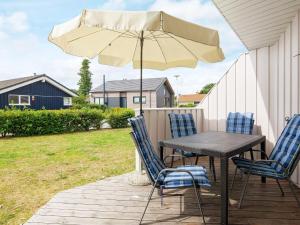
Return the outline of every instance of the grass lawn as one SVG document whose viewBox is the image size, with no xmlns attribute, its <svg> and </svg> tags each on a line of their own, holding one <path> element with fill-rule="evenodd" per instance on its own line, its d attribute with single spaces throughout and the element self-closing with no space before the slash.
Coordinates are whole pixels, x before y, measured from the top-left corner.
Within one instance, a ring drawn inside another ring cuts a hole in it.
<svg viewBox="0 0 300 225">
<path fill-rule="evenodd" d="M 46 203 L 55 193 L 65 189 L 95 181 L 106 177 L 120 174 L 134 170 L 134 146 L 129 134 L 129 129 L 115 129 L 113 130 L 106 130 L 58 135 L 14 138 L 4 138 L 0 139 L 0 224 L 22 224 L 40 207 Z"/>
</svg>

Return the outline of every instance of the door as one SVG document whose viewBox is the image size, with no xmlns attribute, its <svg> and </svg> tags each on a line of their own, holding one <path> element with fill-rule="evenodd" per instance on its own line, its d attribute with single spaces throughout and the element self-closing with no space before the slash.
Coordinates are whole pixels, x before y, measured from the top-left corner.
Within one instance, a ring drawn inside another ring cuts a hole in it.
<svg viewBox="0 0 300 225">
<path fill-rule="evenodd" d="M 125 97 L 120 97 L 120 107 L 123 108 L 127 108 L 127 98 Z"/>
</svg>

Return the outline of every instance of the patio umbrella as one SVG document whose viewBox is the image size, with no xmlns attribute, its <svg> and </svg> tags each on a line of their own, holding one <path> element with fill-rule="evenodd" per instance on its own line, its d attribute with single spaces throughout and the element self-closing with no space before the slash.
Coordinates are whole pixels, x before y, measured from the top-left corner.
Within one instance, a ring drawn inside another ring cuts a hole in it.
<svg viewBox="0 0 300 225">
<path fill-rule="evenodd" d="M 140 69 L 140 114 L 142 114 L 142 86 L 143 68 L 162 70 L 175 67 L 187 67 L 194 68 L 199 60 L 205 62 L 211 63 L 220 61 L 224 58 L 222 50 L 219 46 L 219 36 L 217 31 L 191 23 L 169 15 L 162 11 L 154 12 L 129 12 L 89 10 L 84 10 L 80 15 L 64 23 L 55 26 L 49 36 L 49 41 L 55 44 L 68 54 L 84 57 L 93 58 L 98 56 L 98 63 L 115 66 L 123 66 L 131 62 L 134 68 Z"/>
</svg>

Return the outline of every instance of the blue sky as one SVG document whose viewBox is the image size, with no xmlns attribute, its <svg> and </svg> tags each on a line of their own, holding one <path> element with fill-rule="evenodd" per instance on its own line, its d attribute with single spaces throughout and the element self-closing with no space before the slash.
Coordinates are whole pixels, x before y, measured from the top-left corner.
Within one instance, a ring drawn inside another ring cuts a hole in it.
<svg viewBox="0 0 300 225">
<path fill-rule="evenodd" d="M 191 0 L 110 0 L 106 1 L 84 0 L 0 0 L 0 80 L 30 75 L 34 73 L 45 73 L 62 83 L 71 88 L 76 88 L 79 77 L 77 73 L 80 67 L 81 58 L 67 55 L 54 45 L 49 43 L 47 39 L 53 25 L 61 23 L 76 16 L 85 8 L 96 8 L 106 10 L 162 10 L 168 13 L 199 24 L 219 30 L 221 45 L 225 54 L 225 61 L 213 64 L 205 64 L 200 62 L 195 69 L 179 68 L 170 69 L 165 71 L 145 70 L 145 77 L 154 77 L 167 76 L 174 88 L 181 93 L 193 93 L 201 89 L 206 83 L 218 81 L 238 56 L 247 50 L 217 10 L 211 1 Z M 107 80 L 138 78 L 139 70 L 133 70 L 130 65 L 121 68 L 117 68 L 98 64 L 96 60 L 92 60 L 91 67 L 93 74 L 93 86 L 99 85 L 102 79 L 102 74 L 106 74 Z M 178 74 L 180 75 L 178 82 L 173 76 Z"/>
</svg>

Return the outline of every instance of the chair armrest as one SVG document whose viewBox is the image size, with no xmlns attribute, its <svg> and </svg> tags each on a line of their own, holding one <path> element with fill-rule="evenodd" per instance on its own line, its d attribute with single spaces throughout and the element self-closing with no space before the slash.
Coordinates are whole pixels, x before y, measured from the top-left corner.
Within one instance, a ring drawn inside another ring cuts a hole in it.
<svg viewBox="0 0 300 225">
<path fill-rule="evenodd" d="M 177 154 L 171 154 L 166 156 L 165 156 L 163 160 L 163 163 L 166 164 L 165 160 L 168 158 L 173 157 L 178 157 L 182 158 L 189 159 L 191 163 L 191 159 L 188 157 L 183 156 L 185 155 Z"/>
<path fill-rule="evenodd" d="M 166 168 L 162 170 L 161 170 L 157 177 L 156 181 L 155 182 L 156 184 L 158 180 L 161 175 L 163 175 L 163 173 L 176 172 L 181 172 L 188 173 L 192 178 L 193 182 L 195 182 L 194 180 L 194 176 L 192 174 L 189 170 L 182 169 L 172 168 Z"/>
<path fill-rule="evenodd" d="M 158 186 L 157 184 L 160 176 L 164 174 L 162 173 L 176 172 L 180 172 L 187 173 L 191 177 L 193 182 L 194 188 L 196 188 L 196 184 L 195 179 L 193 175 L 190 171 L 185 169 L 170 168 L 166 168 L 162 170 L 161 170 L 156 179 L 154 185 L 155 187 Z M 202 187 L 200 186 L 202 185 L 198 184 L 199 187 Z"/>
<path fill-rule="evenodd" d="M 255 150 L 255 152 L 259 152 L 264 154 L 267 160 L 268 158 L 269 160 L 269 156 L 266 154 L 267 153 L 261 150 L 252 149 L 253 153 Z"/>
<path fill-rule="evenodd" d="M 287 174 L 288 170 L 287 168 L 284 168 L 283 164 L 282 164 L 279 162 L 275 160 L 271 160 L 267 159 L 269 160 L 261 160 L 253 161 L 252 166 L 251 164 L 250 171 L 251 171 L 253 166 L 256 164 L 263 163 L 275 163 L 277 167 L 278 164 L 284 171 L 284 172 L 282 173 Z"/>
</svg>

